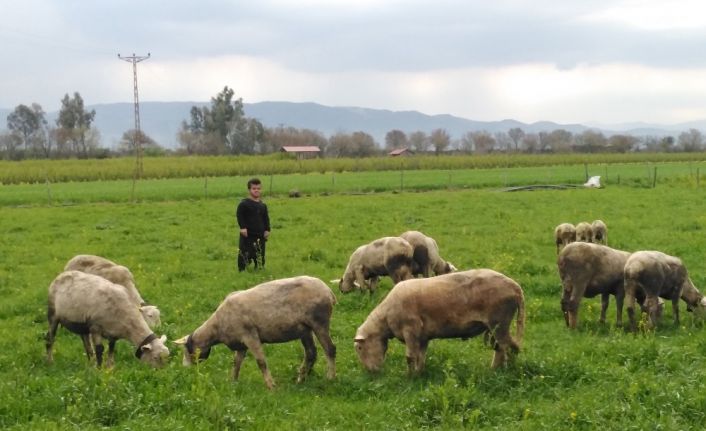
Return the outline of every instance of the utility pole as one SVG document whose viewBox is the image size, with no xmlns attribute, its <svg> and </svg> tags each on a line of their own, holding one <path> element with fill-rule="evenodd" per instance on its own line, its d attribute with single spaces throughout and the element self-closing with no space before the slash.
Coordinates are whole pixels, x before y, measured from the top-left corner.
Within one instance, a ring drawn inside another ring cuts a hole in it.
<svg viewBox="0 0 706 431">
<path fill-rule="evenodd" d="M 132 63 L 133 67 L 134 89 L 134 113 L 135 129 L 133 138 L 133 142 L 136 152 L 136 162 L 134 179 L 139 179 L 143 172 L 143 166 L 142 159 L 143 153 L 142 142 L 142 136 L 140 123 L 139 108 L 138 86 L 137 75 L 137 63 L 149 59 L 151 55 L 148 52 L 147 56 L 136 56 L 133 52 L 132 56 L 122 56 L 118 54 L 119 59 Z M 134 188 L 134 180 L 133 182 L 133 190 Z"/>
</svg>

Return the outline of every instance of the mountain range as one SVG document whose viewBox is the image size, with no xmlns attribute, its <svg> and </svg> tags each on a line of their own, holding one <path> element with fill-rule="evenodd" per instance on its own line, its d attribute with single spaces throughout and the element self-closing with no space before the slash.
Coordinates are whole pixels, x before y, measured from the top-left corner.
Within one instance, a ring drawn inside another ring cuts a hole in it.
<svg viewBox="0 0 706 431">
<path fill-rule="evenodd" d="M 275 102 L 244 103 L 245 116 L 257 119 L 267 127 L 281 126 L 317 130 L 327 137 L 339 132 L 349 133 L 363 131 L 371 135 L 380 145 L 384 144 L 385 134 L 391 130 L 398 129 L 408 133 L 421 130 L 428 133 L 437 128 L 445 129 L 453 139 L 459 139 L 468 131 L 506 132 L 512 128 L 518 127 L 527 133 L 549 132 L 560 128 L 576 134 L 588 129 L 597 129 L 608 135 L 622 133 L 637 136 L 673 136 L 692 128 L 706 131 L 706 120 L 669 125 L 660 125 L 644 123 L 629 123 L 609 125 L 595 123 L 579 124 L 561 124 L 549 121 L 526 123 L 510 119 L 495 121 L 477 121 L 446 114 L 438 115 L 429 115 L 414 111 L 396 111 L 355 107 L 334 107 L 313 103 Z M 140 125 L 144 132 L 165 148 L 177 148 L 177 134 L 183 120 L 188 120 L 191 106 L 206 106 L 210 102 L 140 102 Z M 87 110 L 95 109 L 96 113 L 94 127 L 100 131 L 102 146 L 114 148 L 125 131 L 134 128 L 134 111 L 132 102 L 88 105 Z M 4 129 L 4 120 L 12 110 L 0 108 L 0 127 Z M 46 113 L 49 124 L 55 124 L 58 111 Z"/>
</svg>

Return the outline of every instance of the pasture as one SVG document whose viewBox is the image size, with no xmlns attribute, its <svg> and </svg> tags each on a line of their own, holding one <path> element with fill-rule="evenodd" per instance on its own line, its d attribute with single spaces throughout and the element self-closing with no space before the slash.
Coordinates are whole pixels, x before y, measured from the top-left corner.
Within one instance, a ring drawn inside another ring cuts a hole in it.
<svg viewBox="0 0 706 431">
<path fill-rule="evenodd" d="M 624 250 L 655 249 L 682 257 L 697 288 L 706 288 L 706 191 L 686 181 L 663 184 L 655 189 L 616 184 L 600 190 L 581 189 L 503 193 L 487 189 L 464 189 L 358 195 L 312 194 L 299 199 L 265 195 L 273 225 L 266 270 L 238 273 L 235 264 L 236 247 L 235 206 L 245 187 L 239 177 L 228 191 L 205 200 L 174 197 L 166 179 L 160 197 L 133 204 L 121 199 L 77 200 L 66 206 L 43 206 L 41 198 L 21 201 L 27 207 L 0 207 L 0 427 L 7 429 L 280 429 L 461 429 L 703 429 L 706 424 L 706 327 L 685 311 L 679 328 L 671 324 L 671 307 L 666 307 L 661 326 L 654 331 L 629 334 L 614 326 L 615 310 L 612 298 L 606 326 L 598 325 L 599 298 L 582 300 L 578 331 L 568 332 L 559 306 L 560 290 L 552 228 L 561 222 L 603 219 L 608 224 L 610 245 Z M 376 294 L 342 294 L 333 285 L 338 301 L 332 319 L 332 337 L 338 348 L 336 381 L 327 381 L 322 350 L 311 377 L 301 385 L 294 382 L 304 352 L 299 342 L 265 346 L 265 353 L 277 388 L 269 393 L 251 355 L 245 360 L 238 383 L 227 379 L 233 358 L 226 346 L 215 346 L 208 360 L 193 368 L 182 368 L 180 351 L 171 343 L 171 361 L 164 369 L 153 370 L 135 360 L 130 343 L 118 341 L 115 368 L 99 370 L 87 363 L 79 337 L 61 328 L 56 339 L 54 365 L 45 364 L 44 344 L 47 286 L 73 255 L 83 253 L 103 255 L 132 269 L 142 296 L 162 309 L 162 332 L 172 341 L 189 333 L 206 320 L 229 292 L 247 288 L 266 280 L 306 274 L 328 281 L 341 276 L 351 251 L 374 238 L 398 234 L 409 229 L 418 229 L 437 239 L 442 255 L 461 269 L 484 267 L 498 270 L 518 281 L 524 290 L 528 317 L 523 349 L 514 365 L 494 372 L 489 369 L 492 351 L 481 339 L 431 341 L 425 373 L 415 378 L 407 377 L 403 344 L 391 340 L 383 373 L 371 376 L 359 364 L 351 342 L 356 329 L 391 287 L 390 279 L 384 277 Z M 102 183 L 84 183 L 100 197 Z"/>
</svg>

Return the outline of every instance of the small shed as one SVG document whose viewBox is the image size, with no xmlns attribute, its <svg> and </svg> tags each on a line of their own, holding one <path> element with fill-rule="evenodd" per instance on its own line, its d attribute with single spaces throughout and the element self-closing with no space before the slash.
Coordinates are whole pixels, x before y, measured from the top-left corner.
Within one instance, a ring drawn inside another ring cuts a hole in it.
<svg viewBox="0 0 706 431">
<path fill-rule="evenodd" d="M 321 150 L 318 146 L 282 146 L 281 151 L 287 153 L 296 154 L 298 159 L 305 158 L 311 158 L 316 157 L 320 154 Z"/>
<path fill-rule="evenodd" d="M 393 157 L 402 156 L 410 156 L 414 154 L 414 153 L 411 149 L 404 147 L 406 148 L 403 148 L 395 149 L 389 152 L 388 155 Z"/>
</svg>

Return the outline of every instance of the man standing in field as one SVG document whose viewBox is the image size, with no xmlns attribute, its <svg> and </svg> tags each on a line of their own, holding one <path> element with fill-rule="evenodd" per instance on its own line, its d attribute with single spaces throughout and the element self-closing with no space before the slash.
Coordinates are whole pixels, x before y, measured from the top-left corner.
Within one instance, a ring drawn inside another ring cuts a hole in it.
<svg viewBox="0 0 706 431">
<path fill-rule="evenodd" d="M 261 199 L 261 181 L 257 178 L 252 178 L 247 182 L 249 196 L 241 200 L 237 207 L 236 213 L 237 221 L 240 230 L 239 235 L 238 270 L 243 271 L 252 260 L 255 268 L 264 267 L 265 263 L 265 245 L 270 233 L 270 224 L 267 206 Z"/>
</svg>

